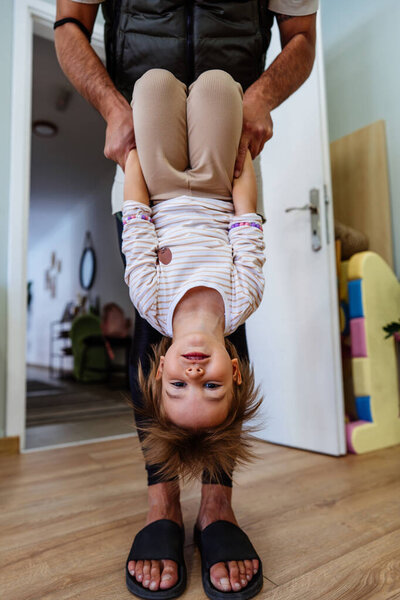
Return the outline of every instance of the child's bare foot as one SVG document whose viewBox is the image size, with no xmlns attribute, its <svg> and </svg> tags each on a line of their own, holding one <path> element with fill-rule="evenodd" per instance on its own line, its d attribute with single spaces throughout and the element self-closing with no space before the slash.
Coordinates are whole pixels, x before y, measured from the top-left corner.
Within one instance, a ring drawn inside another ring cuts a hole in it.
<svg viewBox="0 0 400 600">
<path fill-rule="evenodd" d="M 238 525 L 231 504 L 232 491 L 229 487 L 211 484 L 202 486 L 202 498 L 196 525 L 201 531 L 210 524 L 218 520 L 226 520 Z M 248 585 L 248 583 L 257 572 L 259 567 L 259 560 L 245 560 L 243 561 L 231 561 L 227 563 L 221 562 L 212 566 L 210 570 L 210 578 L 213 585 L 218 589 L 222 591 L 238 591 Z"/>
<path fill-rule="evenodd" d="M 173 587 L 178 582 L 178 572 L 177 563 L 171 560 L 147 560 L 143 561 L 130 561 L 128 564 L 128 569 L 131 575 L 135 577 L 137 581 L 145 587 L 155 591 L 159 589 L 165 589 Z M 182 527 L 182 516 L 179 497 L 179 484 L 174 482 L 167 482 L 149 486 L 148 490 L 149 504 L 149 510 L 146 522 L 146 525 L 160 519 L 170 519 Z"/>
</svg>

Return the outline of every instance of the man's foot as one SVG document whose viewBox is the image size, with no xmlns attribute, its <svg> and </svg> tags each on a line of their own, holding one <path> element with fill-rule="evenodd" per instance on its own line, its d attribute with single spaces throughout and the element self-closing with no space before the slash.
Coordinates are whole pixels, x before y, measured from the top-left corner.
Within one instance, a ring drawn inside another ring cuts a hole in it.
<svg viewBox="0 0 400 600">
<path fill-rule="evenodd" d="M 201 531 L 210 524 L 218 520 L 225 520 L 238 525 L 231 505 L 232 489 L 226 486 L 211 484 L 203 484 L 202 489 L 202 498 L 196 525 Z M 218 590 L 225 591 L 238 591 L 247 586 L 253 576 L 257 573 L 259 566 L 259 560 L 246 560 L 242 561 L 230 561 L 226 563 L 222 562 L 214 564 L 210 570 L 210 579 L 212 583 Z"/>
<path fill-rule="evenodd" d="M 178 570 L 177 563 L 171 560 L 146 560 L 142 561 L 130 561 L 128 564 L 128 569 L 131 575 L 144 587 L 154 591 L 161 589 L 167 589 L 172 587 L 178 582 Z M 180 497 L 179 484 L 175 482 L 167 482 L 149 486 L 148 490 L 149 506 L 149 511 L 147 516 L 146 525 L 160 519 L 170 519 L 182 527 L 182 514 L 180 504 Z"/>
</svg>

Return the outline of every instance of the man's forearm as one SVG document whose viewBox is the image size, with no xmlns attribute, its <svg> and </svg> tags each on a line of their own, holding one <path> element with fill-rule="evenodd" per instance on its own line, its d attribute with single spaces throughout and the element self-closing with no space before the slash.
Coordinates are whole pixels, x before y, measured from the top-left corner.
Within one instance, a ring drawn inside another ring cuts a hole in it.
<svg viewBox="0 0 400 600">
<path fill-rule="evenodd" d="M 72 23 L 68 23 L 55 30 L 55 43 L 58 60 L 64 72 L 78 92 L 88 100 L 100 113 L 107 122 L 111 113 L 116 110 L 129 106 L 125 99 L 115 87 L 102 63 L 90 45 L 83 33 Z"/>
<path fill-rule="evenodd" d="M 308 35 L 300 33 L 292 38 L 285 46 L 282 51 L 268 68 L 252 86 L 247 91 L 245 97 L 255 95 L 259 96 L 265 104 L 266 108 L 270 112 L 284 101 L 301 86 L 303 82 L 307 79 L 311 72 L 315 56 L 315 48 L 314 41 L 310 39 Z"/>
</svg>

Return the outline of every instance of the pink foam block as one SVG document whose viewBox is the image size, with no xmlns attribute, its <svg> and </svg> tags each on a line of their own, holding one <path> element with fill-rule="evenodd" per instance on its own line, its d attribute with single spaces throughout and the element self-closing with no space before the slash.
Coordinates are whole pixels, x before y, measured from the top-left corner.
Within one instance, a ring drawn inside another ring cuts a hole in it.
<svg viewBox="0 0 400 600">
<path fill-rule="evenodd" d="M 364 316 L 359 318 L 355 318 L 350 320 L 351 341 L 352 351 L 352 357 L 367 357 L 366 337 L 365 332 L 365 320 Z"/>
<path fill-rule="evenodd" d="M 354 421 L 346 424 L 346 430 L 347 448 L 349 453 L 356 453 L 352 441 L 352 436 L 354 429 L 363 425 L 370 422 L 362 420 L 357 420 L 359 421 Z"/>
</svg>

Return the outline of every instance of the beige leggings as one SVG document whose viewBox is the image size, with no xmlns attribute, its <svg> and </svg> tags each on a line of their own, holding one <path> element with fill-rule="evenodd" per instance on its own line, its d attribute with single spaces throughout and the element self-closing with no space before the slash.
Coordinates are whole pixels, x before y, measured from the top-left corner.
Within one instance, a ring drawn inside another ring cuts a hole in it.
<svg viewBox="0 0 400 600">
<path fill-rule="evenodd" d="M 162 200 L 184 195 L 225 199 L 231 199 L 233 174 L 242 128 L 242 88 L 229 74 L 220 70 L 212 70 L 204 73 L 188 88 L 168 71 L 161 69 L 153 69 L 146 72 L 135 84 L 132 100 L 134 126 L 138 155 L 151 200 Z"/>
</svg>

